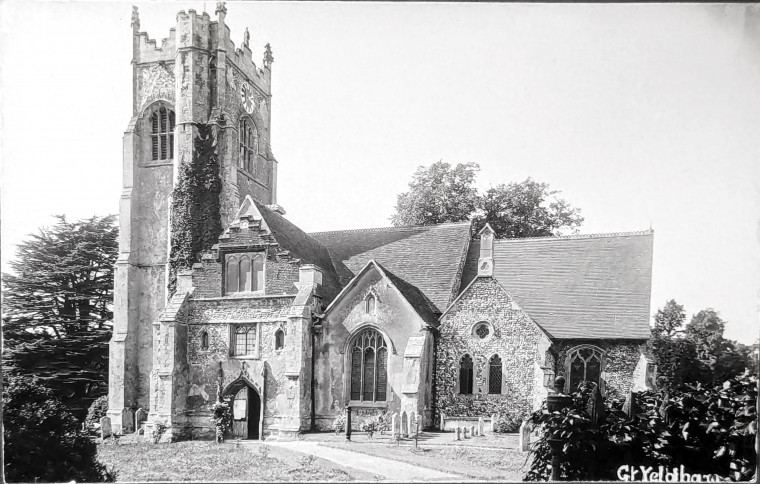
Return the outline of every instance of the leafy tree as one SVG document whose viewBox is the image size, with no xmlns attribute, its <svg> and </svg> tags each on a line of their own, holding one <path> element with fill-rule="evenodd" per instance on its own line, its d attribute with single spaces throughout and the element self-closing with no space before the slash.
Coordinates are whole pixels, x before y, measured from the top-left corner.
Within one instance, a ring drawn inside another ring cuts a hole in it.
<svg viewBox="0 0 760 484">
<path fill-rule="evenodd" d="M 701 370 L 704 376 L 701 381 L 723 380 L 740 374 L 750 365 L 749 348 L 734 341 L 724 338 L 725 323 L 714 309 L 709 308 L 700 311 L 692 317 L 691 321 L 685 326 L 685 336 L 694 343 Z"/>
<path fill-rule="evenodd" d="M 394 226 L 429 225 L 451 222 L 459 222 L 469 220 L 480 204 L 477 190 L 474 186 L 475 177 L 480 168 L 478 164 L 472 163 L 458 164 L 453 167 L 448 163 L 439 160 L 428 167 L 420 166 L 415 173 L 412 180 L 409 184 L 410 191 L 398 195 L 395 215 L 390 218 Z"/>
<path fill-rule="evenodd" d="M 682 331 L 682 327 L 686 317 L 683 306 L 678 304 L 674 299 L 670 299 L 664 307 L 658 310 L 654 318 L 655 321 L 654 332 L 668 337 L 672 337 Z"/>
<path fill-rule="evenodd" d="M 104 465 L 97 461 L 97 448 L 95 443 L 81 427 L 78 421 L 54 395 L 52 391 L 40 384 L 38 380 L 25 377 L 10 377 L 5 381 L 3 397 L 4 472 L 6 482 L 59 482 L 75 480 L 89 482 L 114 482 L 115 474 L 106 470 Z"/>
<path fill-rule="evenodd" d="M 550 189 L 548 184 L 537 182 L 529 178 L 519 183 L 500 184 L 487 190 L 482 196 L 473 185 L 480 165 L 471 163 L 452 165 L 440 161 L 427 167 L 419 166 L 408 186 L 410 190 L 397 196 L 396 213 L 390 218 L 394 226 L 427 225 L 474 220 L 477 231 L 487 223 L 491 224 L 498 238 L 511 238 L 559 235 L 569 229 L 574 231 L 584 222 L 579 209 L 571 207 L 568 202 L 556 196 L 558 192 Z"/>
<path fill-rule="evenodd" d="M 9 263 L 15 274 L 3 274 L 4 296 L 3 334 L 5 342 L 3 357 L 4 370 L 11 375 L 34 375 L 77 415 L 82 417 L 90 402 L 107 391 L 108 343 L 111 332 L 113 289 L 113 266 L 118 253 L 118 233 L 114 216 L 96 217 L 71 223 L 62 215 L 54 226 L 42 228 L 18 245 L 17 258 Z"/>
<path fill-rule="evenodd" d="M 477 217 L 479 228 L 489 222 L 496 234 L 497 238 L 516 238 L 560 235 L 568 229 L 576 232 L 584 220 L 578 208 L 572 208 L 568 202 L 555 196 L 559 191 L 549 189 L 549 184 L 536 182 L 530 177 L 519 183 L 500 184 L 487 190 L 480 200 L 482 215 Z"/>
</svg>

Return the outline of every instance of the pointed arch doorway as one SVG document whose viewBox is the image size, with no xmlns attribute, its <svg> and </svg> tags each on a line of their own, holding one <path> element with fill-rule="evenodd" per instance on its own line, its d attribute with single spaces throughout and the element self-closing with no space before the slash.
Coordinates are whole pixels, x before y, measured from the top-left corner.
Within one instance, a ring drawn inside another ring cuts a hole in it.
<svg viewBox="0 0 760 484">
<path fill-rule="evenodd" d="M 228 434 L 232 439 L 258 440 L 261 436 L 262 419 L 263 415 L 260 395 L 252 386 L 243 380 L 237 380 L 231 384 L 224 393 L 227 396 L 232 396 L 232 424 Z"/>
</svg>

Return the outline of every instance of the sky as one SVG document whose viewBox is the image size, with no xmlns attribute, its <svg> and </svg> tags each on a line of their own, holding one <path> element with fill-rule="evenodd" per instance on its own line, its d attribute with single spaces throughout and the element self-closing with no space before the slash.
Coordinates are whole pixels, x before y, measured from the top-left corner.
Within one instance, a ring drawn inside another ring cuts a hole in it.
<svg viewBox="0 0 760 484">
<path fill-rule="evenodd" d="M 249 27 L 255 63 L 260 64 L 267 41 L 274 50 L 271 146 L 278 163 L 278 201 L 291 221 L 307 231 L 389 226 L 398 193 L 405 191 L 416 167 L 439 161 L 480 163 L 479 188 L 531 178 L 549 184 L 585 216 L 582 234 L 655 229 L 651 313 L 671 298 L 684 305 L 688 317 L 705 308 L 715 308 L 727 323 L 726 336 L 750 344 L 758 338 L 760 322 L 760 6 L 743 4 L 556 4 L 227 2 L 227 23 L 237 46 Z M 208 11 L 213 19 L 215 2 L 63 2 L 7 0 L 0 4 L 0 213 L 3 271 L 8 271 L 15 245 L 38 227 L 54 223 L 53 214 L 66 214 L 71 220 L 117 212 L 121 189 L 122 137 L 131 115 L 131 4 L 139 7 L 141 26 L 153 39 L 167 38 L 179 10 Z"/>
</svg>

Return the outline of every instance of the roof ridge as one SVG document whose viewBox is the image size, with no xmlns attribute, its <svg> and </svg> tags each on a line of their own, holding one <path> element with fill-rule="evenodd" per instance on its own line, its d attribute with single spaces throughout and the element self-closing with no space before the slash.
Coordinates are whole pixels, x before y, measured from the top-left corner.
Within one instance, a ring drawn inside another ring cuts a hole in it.
<svg viewBox="0 0 760 484">
<path fill-rule="evenodd" d="M 551 240 L 564 239 L 576 239 L 599 238 L 606 238 L 628 236 L 637 236 L 650 235 L 654 233 L 654 229 L 648 229 L 640 231 L 618 232 L 603 233 L 581 234 L 559 235 L 533 237 L 511 238 L 505 238 L 497 239 L 497 242 L 514 242 L 528 240 L 543 240 L 547 239 Z"/>
<path fill-rule="evenodd" d="M 344 233 L 370 232 L 400 230 L 411 230 L 423 228 L 430 228 L 454 226 L 465 225 L 471 225 L 471 221 L 465 221 L 461 222 L 455 222 L 427 225 L 402 226 L 398 227 L 392 226 L 371 228 L 351 229 L 347 229 L 327 231 L 308 232 L 308 234 L 313 235 Z"/>
</svg>

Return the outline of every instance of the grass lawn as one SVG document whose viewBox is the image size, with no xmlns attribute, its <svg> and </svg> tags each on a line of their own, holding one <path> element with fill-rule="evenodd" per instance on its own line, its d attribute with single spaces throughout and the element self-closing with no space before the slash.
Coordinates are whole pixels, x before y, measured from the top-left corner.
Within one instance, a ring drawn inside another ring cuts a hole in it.
<svg viewBox="0 0 760 484">
<path fill-rule="evenodd" d="M 423 448 L 402 447 L 387 443 L 344 442 L 326 442 L 321 445 L 353 451 L 400 461 L 415 465 L 452 473 L 475 479 L 488 479 L 508 481 L 521 481 L 527 466 L 524 466 L 528 454 L 513 449 L 495 450 L 475 448 L 467 445 L 452 445 Z"/>
<path fill-rule="evenodd" d="M 213 442 L 188 441 L 169 444 L 155 444 L 144 442 L 129 442 L 116 445 L 98 444 L 99 460 L 117 473 L 117 481 L 316 481 L 349 481 L 354 480 L 375 481 L 374 474 L 343 467 L 328 461 L 266 444 L 217 444 Z"/>
</svg>

